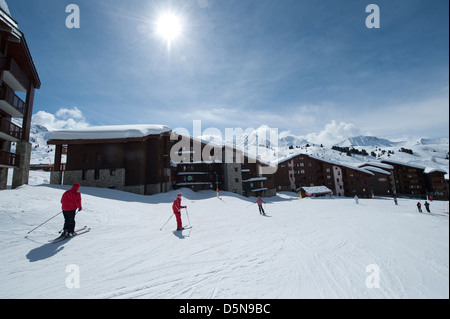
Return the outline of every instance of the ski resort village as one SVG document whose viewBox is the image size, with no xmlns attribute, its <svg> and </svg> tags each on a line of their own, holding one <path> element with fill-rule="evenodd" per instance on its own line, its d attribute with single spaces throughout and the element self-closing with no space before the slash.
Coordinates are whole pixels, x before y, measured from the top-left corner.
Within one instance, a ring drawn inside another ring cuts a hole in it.
<svg viewBox="0 0 450 319">
<path fill-rule="evenodd" d="M 283 69 L 290 59 L 300 63 L 286 47 L 276 73 L 262 80 L 258 65 L 273 57 L 251 50 L 252 60 L 239 70 L 228 64 L 228 58 L 235 62 L 234 53 L 217 51 L 217 47 L 261 45 L 257 30 L 241 29 L 253 34 L 252 40 L 230 37 L 218 24 L 233 12 L 249 11 L 252 20 L 276 10 L 298 9 L 299 2 L 265 0 L 251 8 L 242 3 L 232 10 L 226 4 L 203 0 L 187 2 L 177 11 L 178 0 L 170 3 L 170 14 L 138 26 L 129 40 L 116 29 L 122 42 L 119 47 L 102 41 L 104 58 L 110 61 L 110 45 L 117 51 L 113 65 L 104 67 L 103 58 L 77 48 L 69 43 L 90 35 L 88 49 L 96 48 L 95 35 L 82 33 L 104 7 L 84 1 L 62 8 L 60 25 L 53 22 L 53 8 L 42 27 L 52 31 L 43 39 L 37 30 L 42 26 L 28 11 L 37 10 L 33 0 L 18 4 L 0 0 L 0 299 L 201 299 L 266 300 L 256 308 L 217 307 L 208 311 L 208 316 L 245 310 L 271 313 L 270 299 L 449 299 L 449 165 L 448 102 L 444 121 L 447 132 L 437 136 L 432 127 L 420 134 L 412 129 L 385 128 L 387 138 L 373 128 L 363 130 L 332 120 L 320 134 L 293 133 L 295 129 L 310 129 L 315 109 L 308 105 L 301 116 L 283 106 L 247 111 L 248 105 L 208 109 L 206 101 L 217 98 L 217 103 L 226 103 L 234 93 L 245 103 L 264 103 L 254 96 L 279 90 L 284 100 L 295 84 L 284 82 L 285 88 L 277 88 L 275 81 L 309 74 L 309 67 L 303 66 L 305 74 Z M 224 63 L 212 72 L 237 73 L 229 83 L 208 74 L 198 88 L 211 87 L 209 81 L 218 81 L 224 92 L 203 95 L 181 85 L 200 78 L 208 65 Z M 194 49 L 187 38 L 196 24 L 184 21 L 194 17 L 223 36 L 223 43 L 204 34 L 205 43 Z M 141 44 L 164 39 L 158 54 L 134 70 L 121 66 L 135 61 L 119 54 L 141 55 Z M 53 65 L 68 65 L 65 55 L 75 57 L 76 68 L 93 79 L 55 78 Z M 147 70 L 147 62 L 152 68 L 151 85 L 158 89 L 125 87 L 120 77 L 130 77 Z M 376 6 L 361 17 L 366 38 L 378 31 Z M 144 11 L 144 0 L 125 8 L 117 0 L 111 3 L 122 11 L 111 17 L 125 23 L 136 6 Z M 203 56 L 204 65 L 193 66 L 193 52 L 205 46 L 208 38 L 216 55 Z M 153 96 L 162 105 L 134 110 L 134 102 L 140 95 Z M 70 35 L 58 46 L 48 48 L 40 44 L 63 35 Z M 330 107 L 329 96 L 318 117 L 336 114 Z M 189 106 L 193 94 L 203 109 L 193 111 Z M 448 101 L 448 39 L 447 62 L 444 103 Z M 71 103 L 88 103 L 92 108 L 61 107 Z M 94 81 L 110 82 L 110 88 L 94 88 Z M 344 50 L 335 44 L 316 54 L 328 56 L 327 50 Z M 321 88 L 318 96 L 332 94 L 334 86 Z M 186 106 L 173 107 L 179 95 L 185 97 Z M 183 314 L 189 313 L 189 304 L 172 311 Z M 273 86 L 253 93 L 266 80 Z M 305 94 L 316 90 L 301 82 Z M 213 120 L 228 125 L 212 129 Z M 243 93 L 240 87 L 259 82 Z M 120 106 L 112 105 L 109 96 L 121 102 Z M 286 40 L 275 33 L 274 43 Z M 249 80 L 246 72 L 259 74 Z M 147 21 L 136 16 L 132 23 Z M 166 83 L 178 83 L 168 91 Z M 244 122 L 256 128 L 240 128 Z M 443 19 L 448 28 L 448 10 Z M 191 49 L 181 52 L 181 44 Z M 430 66 L 436 76 L 438 67 Z M 57 1 L 45 0 L 48 6 Z M 316 53 L 307 56 L 312 62 Z M 376 95 L 377 104 L 384 100 Z"/>
</svg>

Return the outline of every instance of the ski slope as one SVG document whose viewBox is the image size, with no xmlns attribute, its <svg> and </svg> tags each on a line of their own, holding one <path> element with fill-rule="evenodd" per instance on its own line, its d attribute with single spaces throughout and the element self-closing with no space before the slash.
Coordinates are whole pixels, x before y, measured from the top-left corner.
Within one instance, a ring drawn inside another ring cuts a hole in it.
<svg viewBox="0 0 450 319">
<path fill-rule="evenodd" d="M 448 206 L 448 202 L 431 202 L 432 215 L 419 214 L 414 207 L 417 201 L 400 199 L 397 207 L 391 199 L 360 199 L 358 206 L 351 198 L 319 199 L 300 199 L 294 193 L 283 193 L 274 198 L 265 198 L 267 217 L 260 216 L 253 200 L 222 191 L 220 200 L 215 197 L 215 192 L 194 192 L 183 189 L 183 205 L 188 205 L 188 216 L 183 209 L 182 217 L 185 225 L 191 223 L 194 228 L 175 233 L 176 223 L 173 217 L 161 231 L 162 225 L 171 217 L 171 204 L 177 192 L 151 196 L 142 196 L 113 190 L 82 187 L 83 209 L 77 216 L 77 226 L 89 225 L 92 231 L 59 244 L 48 243 L 49 239 L 56 237 L 63 224 L 62 214 L 31 233 L 26 233 L 59 212 L 59 201 L 67 186 L 38 185 L 0 192 L 0 298 L 251 298 L 449 298 L 449 225 L 448 214 L 441 210 Z M 378 281 L 378 288 L 370 285 Z"/>
</svg>

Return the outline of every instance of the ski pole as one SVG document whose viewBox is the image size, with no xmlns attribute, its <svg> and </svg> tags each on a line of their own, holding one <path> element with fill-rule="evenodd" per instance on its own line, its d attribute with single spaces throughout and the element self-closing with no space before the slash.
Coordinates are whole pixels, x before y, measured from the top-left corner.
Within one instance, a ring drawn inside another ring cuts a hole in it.
<svg viewBox="0 0 450 319">
<path fill-rule="evenodd" d="M 188 212 L 187 207 L 185 207 L 186 211 L 187 219 L 188 217 L 189 226 L 191 226 L 191 225 Z"/>
<path fill-rule="evenodd" d="M 174 214 L 170 214 L 172 215 L 170 217 L 160 229 L 160 231 L 163 229 L 166 224 L 170 221 Z"/>
<path fill-rule="evenodd" d="M 29 231 L 27 234 L 29 234 L 38 228 L 45 224 L 49 221 L 56 217 L 57 216 L 63 212 L 59 212 L 59 213 L 49 219 L 35 228 Z"/>
</svg>

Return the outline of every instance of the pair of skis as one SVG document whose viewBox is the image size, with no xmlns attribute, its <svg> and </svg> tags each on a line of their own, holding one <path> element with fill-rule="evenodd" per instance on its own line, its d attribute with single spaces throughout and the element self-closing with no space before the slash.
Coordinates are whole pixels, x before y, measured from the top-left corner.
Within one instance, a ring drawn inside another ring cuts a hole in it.
<svg viewBox="0 0 450 319">
<path fill-rule="evenodd" d="M 181 229 L 177 229 L 176 231 L 181 231 L 185 230 L 192 229 L 193 226 L 185 226 Z"/>
<path fill-rule="evenodd" d="M 92 229 L 85 226 L 76 230 L 75 231 L 73 236 L 67 236 L 63 234 L 55 239 L 49 240 L 49 242 L 53 243 L 57 243 L 74 237 L 88 232 Z"/>
</svg>

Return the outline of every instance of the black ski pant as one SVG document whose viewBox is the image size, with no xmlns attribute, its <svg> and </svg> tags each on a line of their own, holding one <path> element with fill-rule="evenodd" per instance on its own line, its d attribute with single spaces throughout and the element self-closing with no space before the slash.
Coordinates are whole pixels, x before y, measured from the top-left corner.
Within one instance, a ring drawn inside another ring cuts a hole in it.
<svg viewBox="0 0 450 319">
<path fill-rule="evenodd" d="M 259 210 L 260 214 L 265 214 L 265 212 L 262 206 L 262 205 L 257 206 L 259 207 Z"/>
<path fill-rule="evenodd" d="M 70 233 L 73 233 L 75 229 L 75 220 L 76 210 L 73 210 L 69 211 L 63 211 L 64 219 L 65 219 L 63 231 Z"/>
</svg>

